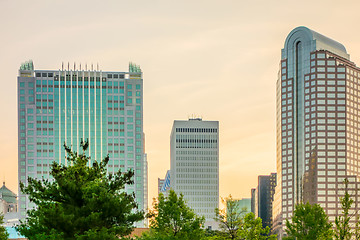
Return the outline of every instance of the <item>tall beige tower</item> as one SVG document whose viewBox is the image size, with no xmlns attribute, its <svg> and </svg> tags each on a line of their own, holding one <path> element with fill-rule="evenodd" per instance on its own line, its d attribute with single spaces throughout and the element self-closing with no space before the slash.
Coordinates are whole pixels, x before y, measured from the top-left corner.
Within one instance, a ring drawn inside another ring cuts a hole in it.
<svg viewBox="0 0 360 240">
<path fill-rule="evenodd" d="M 360 119 L 359 103 L 360 79 L 360 70 L 351 60 L 343 45 L 305 27 L 298 27 L 291 31 L 286 39 L 282 54 L 277 84 L 277 183 L 273 208 L 273 232 L 282 235 L 286 219 L 291 218 L 295 205 L 300 202 L 319 203 L 329 216 L 330 221 L 334 221 L 336 215 L 341 213 L 339 198 L 343 193 L 343 179 L 348 178 L 350 182 L 349 189 L 357 189 L 357 184 L 360 173 L 359 149 Z M 358 204 L 357 194 L 356 190 L 350 190 L 354 195 L 355 202 L 354 207 Z"/>
</svg>

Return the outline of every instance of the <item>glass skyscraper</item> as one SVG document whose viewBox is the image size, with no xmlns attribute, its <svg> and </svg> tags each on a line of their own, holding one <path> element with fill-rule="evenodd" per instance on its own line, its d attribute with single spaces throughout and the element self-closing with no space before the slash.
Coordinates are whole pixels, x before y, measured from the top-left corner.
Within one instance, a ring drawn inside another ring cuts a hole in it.
<svg viewBox="0 0 360 240">
<path fill-rule="evenodd" d="M 63 145 L 65 143 L 75 151 L 79 151 L 81 138 L 89 141 L 89 148 L 88 152 L 90 156 L 89 167 L 94 160 L 100 161 L 109 153 L 110 159 L 107 172 L 112 173 L 119 170 L 124 171 L 131 169 L 135 172 L 135 183 L 125 187 L 128 193 L 134 192 L 140 209 L 147 210 L 147 161 L 144 146 L 143 119 L 143 80 L 140 66 L 130 63 L 128 72 L 105 71 L 82 69 L 70 68 L 58 70 L 35 70 L 32 62 L 30 61 L 21 65 L 18 78 L 18 173 L 19 181 L 26 183 L 28 177 L 49 179 L 49 166 L 54 161 L 66 165 L 65 152 Z M 19 192 L 19 207 L 21 216 L 24 217 L 27 209 L 32 207 L 27 198 Z"/>
<path fill-rule="evenodd" d="M 343 45 L 305 27 L 298 27 L 291 31 L 287 37 L 281 53 L 280 67 L 277 84 L 277 184 L 273 206 L 273 232 L 278 234 L 282 237 L 286 219 L 291 218 L 295 205 L 300 202 L 307 202 L 320 204 L 329 216 L 330 221 L 334 222 L 336 216 L 342 212 L 339 197 L 343 196 L 344 188 L 343 180 L 347 178 L 350 182 L 349 189 L 352 193 L 355 201 L 352 207 L 358 208 L 359 199 L 357 191 L 360 172 L 359 150 L 360 130 L 360 70 L 354 63 L 350 61 L 350 57 Z"/>
</svg>

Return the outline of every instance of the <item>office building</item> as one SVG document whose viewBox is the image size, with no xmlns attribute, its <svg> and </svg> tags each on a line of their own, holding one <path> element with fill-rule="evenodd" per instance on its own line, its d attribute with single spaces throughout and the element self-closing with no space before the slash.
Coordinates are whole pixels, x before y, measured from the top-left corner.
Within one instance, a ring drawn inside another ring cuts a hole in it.
<svg viewBox="0 0 360 240">
<path fill-rule="evenodd" d="M 170 171 L 169 169 L 166 173 L 165 178 L 163 179 L 158 178 L 158 194 L 162 193 L 163 194 L 167 197 L 170 189 L 170 180 L 171 182 L 170 175 Z"/>
<path fill-rule="evenodd" d="M 273 202 L 276 184 L 276 173 L 272 173 L 269 175 L 262 175 L 258 176 L 258 184 L 256 188 L 251 189 L 251 210 L 255 215 L 255 217 L 260 217 L 262 220 L 263 227 L 269 226 L 271 229 L 272 225 Z"/>
<path fill-rule="evenodd" d="M 204 121 L 200 118 L 195 118 L 187 121 L 175 120 L 172 129 L 170 140 L 170 145 L 171 165 L 170 174 L 171 178 L 170 185 L 173 190 L 178 193 L 182 193 L 188 204 L 198 215 L 205 216 L 205 227 L 209 226 L 213 227 L 212 223 L 215 216 L 214 209 L 219 207 L 219 121 Z"/>
<path fill-rule="evenodd" d="M 260 217 L 262 220 L 263 227 L 267 227 L 267 225 L 270 229 L 272 226 L 272 205 L 273 203 L 276 184 L 276 173 L 272 173 L 269 175 L 262 175 L 258 176 L 258 185 L 256 189 L 257 193 L 256 192 L 257 200 L 257 212 L 256 216 Z"/>
<path fill-rule="evenodd" d="M 26 182 L 28 177 L 49 179 L 49 168 L 53 161 L 62 164 L 67 164 L 65 157 L 64 142 L 74 150 L 79 151 L 80 141 L 88 139 L 89 143 L 88 153 L 90 156 L 89 167 L 94 160 L 101 160 L 109 153 L 108 173 L 113 173 L 119 170 L 124 171 L 131 169 L 135 172 L 134 184 L 125 187 L 128 193 L 135 193 L 136 199 L 140 209 L 147 210 L 147 162 L 144 145 L 143 120 L 143 80 L 140 66 L 130 63 L 128 72 L 94 70 L 92 66 L 90 71 L 87 66 L 70 69 L 69 63 L 65 70 L 63 66 L 60 70 L 35 70 L 32 60 L 21 65 L 18 78 L 18 170 L 19 182 Z M 19 208 L 23 218 L 27 209 L 34 207 L 25 196 L 20 194 L 19 201 Z"/>
<path fill-rule="evenodd" d="M 281 52 L 280 68 L 277 83 L 277 184 L 273 209 L 274 217 L 273 232 L 282 237 L 286 219 L 291 218 L 295 205 L 301 201 L 320 204 L 328 215 L 331 222 L 334 222 L 335 216 L 341 213 L 339 199 L 341 191 L 344 187 L 343 182 L 345 177 L 350 181 L 349 190 L 354 189 L 355 198 L 359 187 L 357 182 L 360 168 L 359 155 L 360 113 L 359 108 L 360 70 L 354 63 L 350 61 L 350 57 L 343 45 L 305 27 L 298 27 L 291 31 L 286 39 L 284 47 Z M 352 206 L 357 209 L 357 200 Z"/>
</svg>

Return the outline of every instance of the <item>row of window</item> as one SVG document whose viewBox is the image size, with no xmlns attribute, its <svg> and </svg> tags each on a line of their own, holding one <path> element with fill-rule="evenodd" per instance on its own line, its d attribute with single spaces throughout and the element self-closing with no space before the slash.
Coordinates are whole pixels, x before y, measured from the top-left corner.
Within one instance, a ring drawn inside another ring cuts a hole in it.
<svg viewBox="0 0 360 240">
<path fill-rule="evenodd" d="M 179 178 L 196 178 L 194 179 L 199 178 L 217 178 L 218 176 L 218 174 L 176 174 L 176 177 Z"/>
<path fill-rule="evenodd" d="M 218 167 L 218 163 L 216 162 L 196 162 L 190 161 L 192 162 L 177 162 L 176 165 L 178 167 Z M 205 158 L 209 158 L 210 160 L 210 157 L 203 157 Z"/>
<path fill-rule="evenodd" d="M 206 151 L 202 150 L 176 150 L 176 154 L 185 155 L 216 155 L 219 153 L 216 151 L 210 150 Z"/>
<path fill-rule="evenodd" d="M 217 173 L 218 171 L 218 169 L 216 168 L 176 168 L 176 172 L 183 173 Z"/>
<path fill-rule="evenodd" d="M 54 76 L 52 72 L 48 73 L 44 72 L 36 72 L 36 77 L 53 77 Z"/>
<path fill-rule="evenodd" d="M 176 128 L 176 132 L 184 132 L 195 133 L 193 132 L 200 133 L 216 133 L 217 131 L 217 129 L 215 128 Z"/>
</svg>

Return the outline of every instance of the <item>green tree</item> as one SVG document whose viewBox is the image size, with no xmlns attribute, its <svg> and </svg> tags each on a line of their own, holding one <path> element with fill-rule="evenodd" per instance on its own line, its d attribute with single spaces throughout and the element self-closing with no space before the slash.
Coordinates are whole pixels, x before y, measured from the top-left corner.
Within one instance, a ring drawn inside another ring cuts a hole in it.
<svg viewBox="0 0 360 240">
<path fill-rule="evenodd" d="M 246 207 L 245 209 L 241 209 L 239 205 L 239 201 L 233 199 L 231 195 L 228 195 L 230 196 L 226 198 L 222 198 L 222 202 L 226 207 L 226 209 L 222 209 L 216 208 L 215 211 L 215 215 L 216 213 L 214 220 L 218 222 L 219 223 L 220 233 L 218 234 L 219 238 L 232 239 L 239 239 L 239 235 L 238 233 L 239 229 L 241 229 L 243 225 L 243 219 L 247 211 Z"/>
<path fill-rule="evenodd" d="M 9 234 L 6 229 L 3 225 L 4 221 L 4 215 L 0 214 L 0 240 L 7 240 L 9 236 Z"/>
<path fill-rule="evenodd" d="M 201 227 L 204 222 L 204 217 L 198 217 L 191 208 L 189 208 L 186 204 L 182 194 L 178 195 L 171 189 L 167 198 L 163 194 L 159 194 L 158 200 L 153 203 L 153 210 L 147 215 L 150 219 L 150 231 L 144 234 L 140 239 L 173 240 L 179 239 L 180 240 L 196 240 L 205 238 L 204 231 Z"/>
<path fill-rule="evenodd" d="M 335 239 L 340 240 L 349 240 L 352 238 L 352 234 L 350 224 L 351 214 L 350 216 L 349 211 L 354 201 L 351 197 L 348 190 L 348 186 L 349 182 L 348 179 L 344 179 L 344 183 L 345 187 L 344 192 L 345 192 L 344 197 L 340 197 L 340 200 L 343 212 L 342 213 L 342 217 L 341 215 L 336 217 L 335 220 Z M 359 234 L 357 227 L 356 230 L 355 234 L 357 238 Z"/>
<path fill-rule="evenodd" d="M 332 239 L 333 234 L 332 225 L 329 221 L 328 217 L 323 209 L 318 204 L 312 205 L 308 203 L 305 204 L 301 203 L 297 205 L 296 204 L 291 221 L 286 220 L 286 232 L 288 236 L 286 239 L 290 239 L 313 240 L 321 240 Z"/>
<path fill-rule="evenodd" d="M 267 225 L 267 227 L 263 228 L 262 224 L 262 220 L 260 217 L 256 218 L 255 217 L 254 213 L 250 212 L 250 213 L 246 214 L 243 221 L 243 225 L 239 232 L 240 238 L 240 239 L 247 240 L 277 240 L 276 235 L 270 235 L 269 237 L 270 229 Z"/>
<path fill-rule="evenodd" d="M 354 239 L 356 240 L 360 240 L 360 218 L 359 214 L 356 218 L 356 220 L 354 232 Z"/>
<path fill-rule="evenodd" d="M 108 156 L 100 162 L 94 161 L 90 167 L 90 157 L 87 157 L 85 153 L 88 147 L 88 142 L 81 142 L 82 153 L 73 152 L 70 148 L 64 145 L 67 155 L 67 166 L 53 162 L 50 173 L 53 179 L 51 180 L 44 179 L 40 180 L 28 178 L 28 185 L 20 184 L 21 191 L 29 196 L 30 201 L 34 203 L 37 207 L 27 212 L 28 216 L 25 222 L 23 222 L 16 228 L 19 232 L 30 240 L 57 239 L 75 239 L 79 240 L 84 239 L 90 240 L 91 239 L 119 239 L 119 237 L 126 236 L 132 232 L 134 223 L 144 218 L 144 213 L 137 210 L 137 205 L 134 198 L 134 194 L 127 194 L 124 190 L 125 184 L 133 184 L 133 172 L 131 171 L 124 173 L 119 172 L 112 174 L 107 174 L 106 166 L 109 160 Z"/>
</svg>

